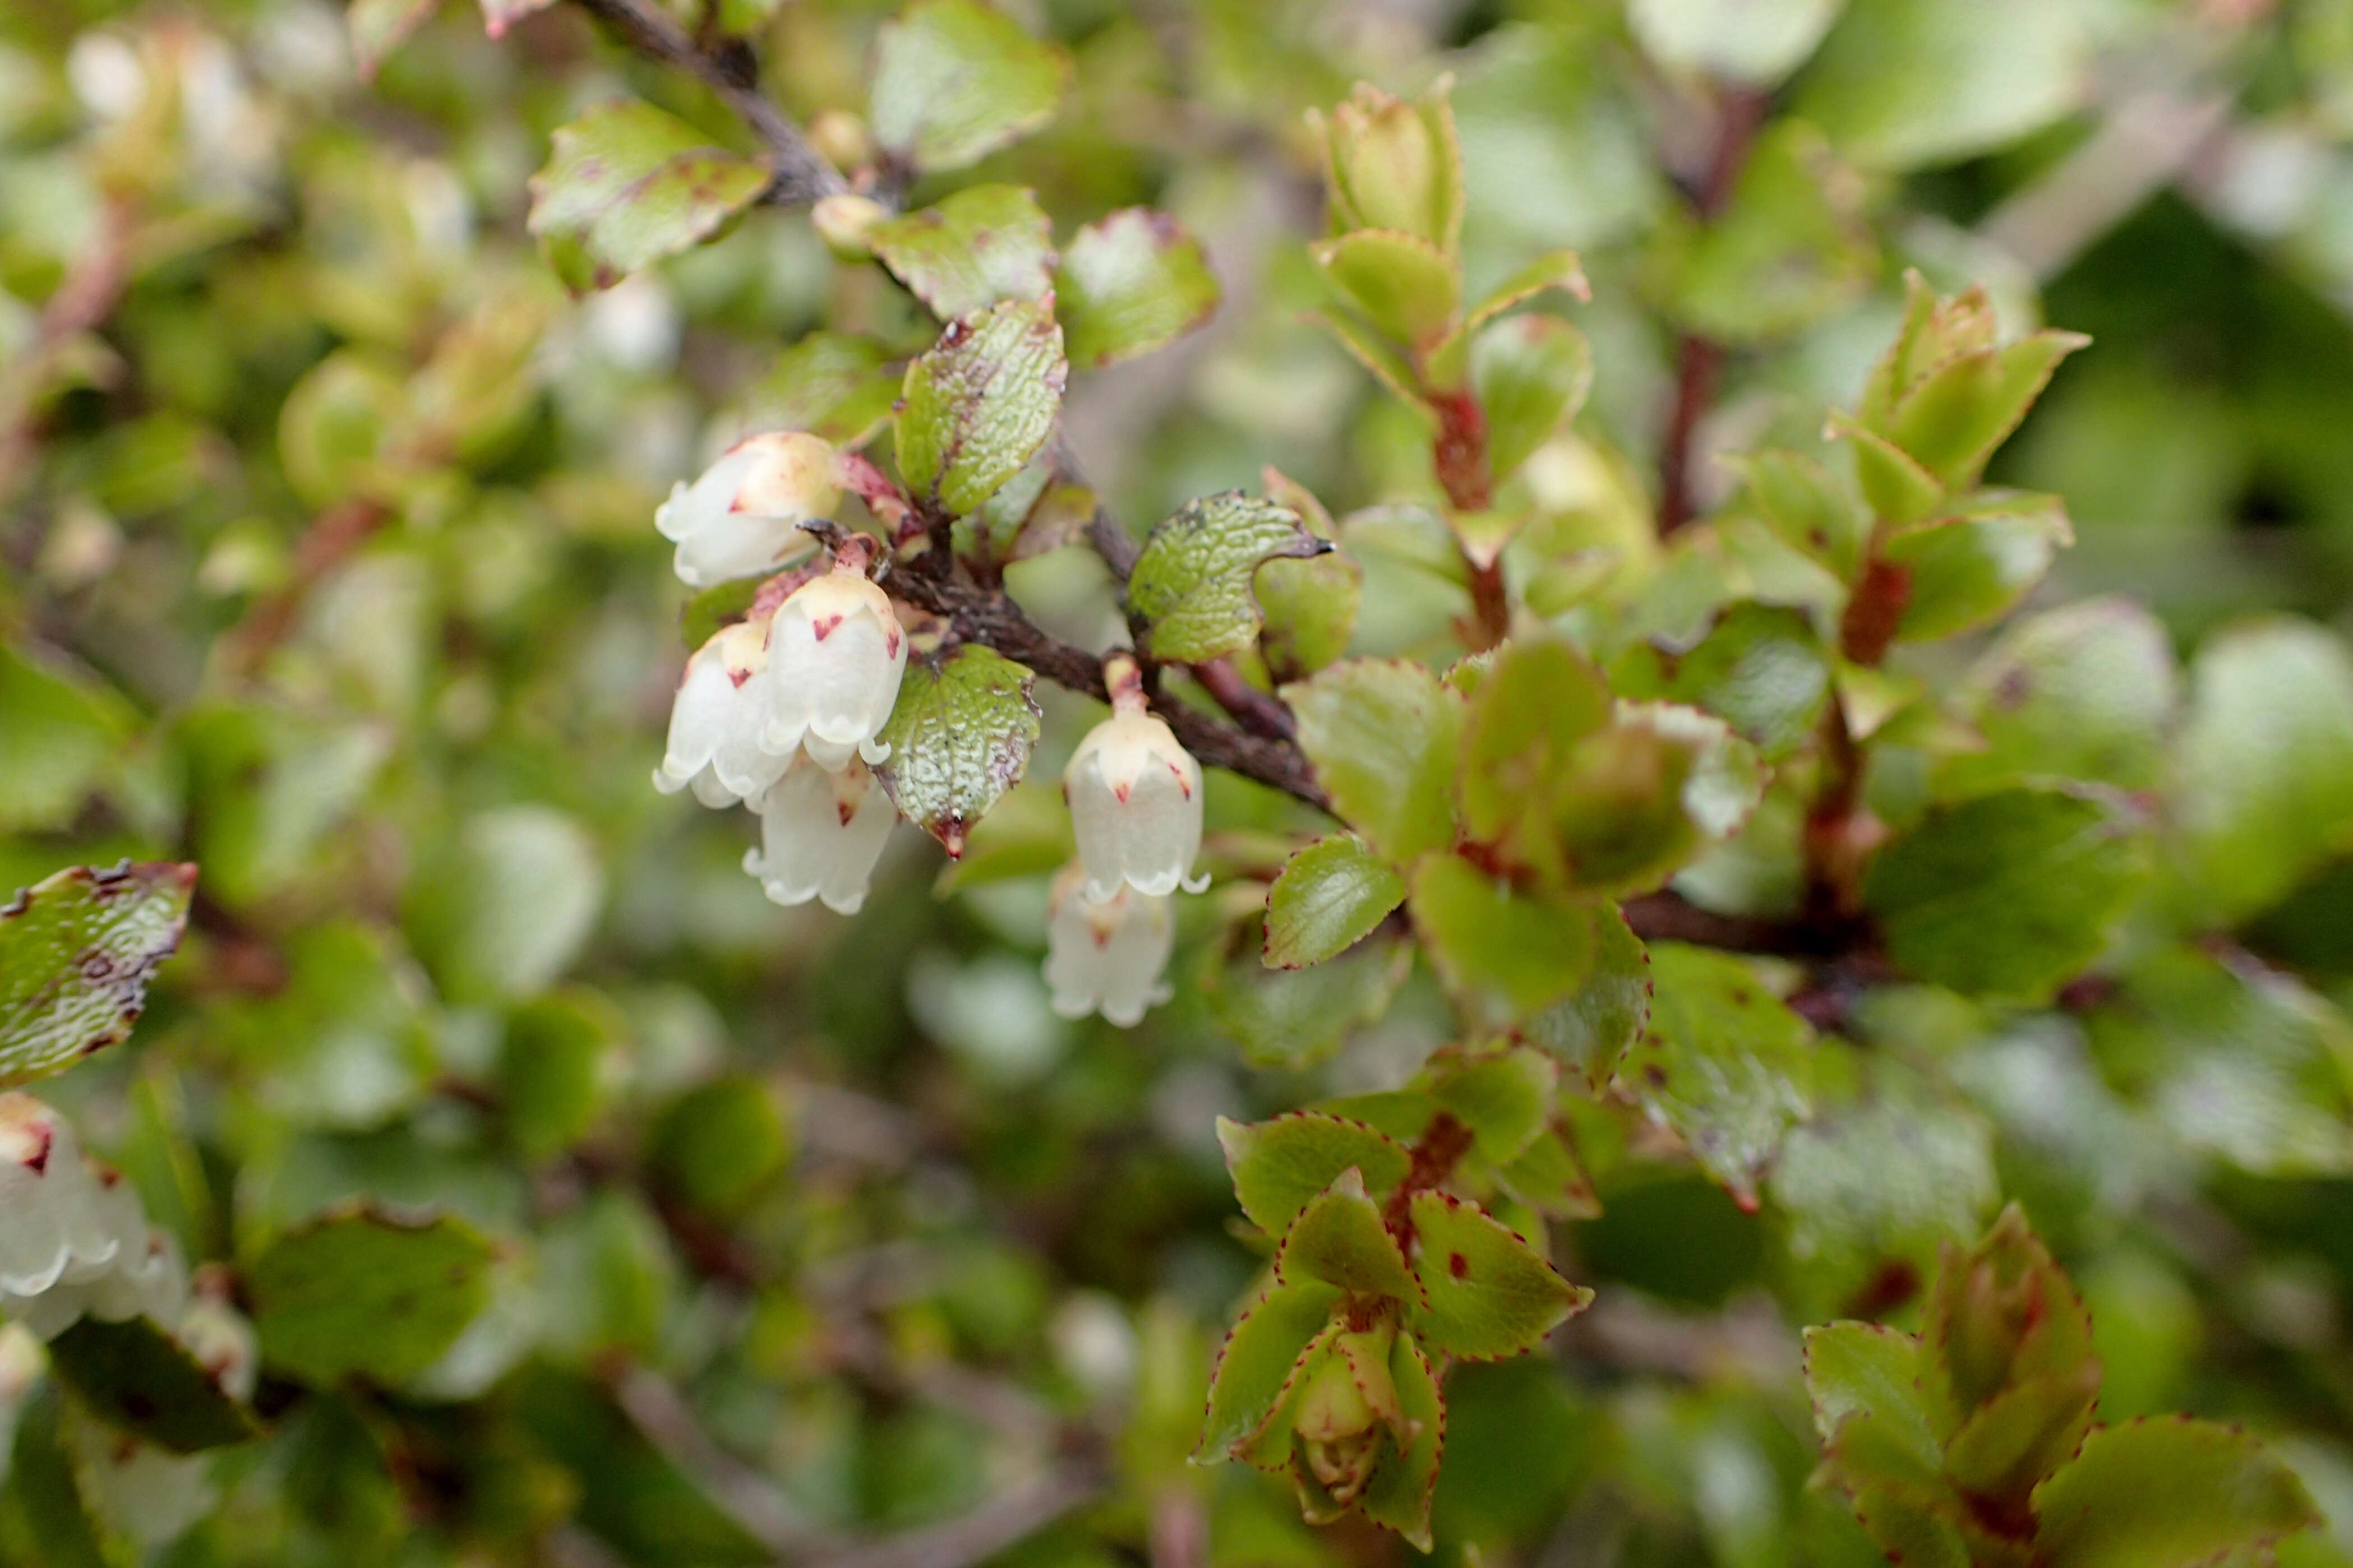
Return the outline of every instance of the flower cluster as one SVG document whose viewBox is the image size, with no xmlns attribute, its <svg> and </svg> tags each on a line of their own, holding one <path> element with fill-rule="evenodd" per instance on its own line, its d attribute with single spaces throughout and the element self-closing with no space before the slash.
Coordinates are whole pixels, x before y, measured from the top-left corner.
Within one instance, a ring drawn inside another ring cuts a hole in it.
<svg viewBox="0 0 2353 1568">
<path fill-rule="evenodd" d="M 51 1108 L 26 1094 L 0 1094 L 0 1311 L 44 1341 L 52 1340 L 84 1315 L 116 1322 L 143 1314 L 166 1327 L 175 1326 L 187 1302 L 189 1278 L 175 1244 L 167 1233 L 149 1226 L 136 1192 L 119 1173 L 81 1153 L 70 1125 Z"/>
<path fill-rule="evenodd" d="M 674 703 L 664 757 L 653 781 L 666 794 L 688 788 L 706 806 L 747 805 L 762 819 L 762 843 L 744 862 L 773 901 L 790 906 L 816 899 L 842 914 L 858 911 L 897 814 L 870 770 L 889 754 L 879 735 L 895 703 L 908 655 L 905 633 L 888 597 L 868 577 L 873 542 L 852 535 L 837 551 L 830 570 L 807 574 L 773 604 L 755 599 L 752 618 L 723 627 L 691 657 Z M 778 572 L 815 550 L 817 539 L 801 526 L 822 518 L 839 500 L 838 454 L 813 435 L 785 432 L 754 436 L 724 454 L 692 485 L 681 484 L 656 517 L 658 530 L 679 544 L 674 569 L 691 586 Z"/>
</svg>

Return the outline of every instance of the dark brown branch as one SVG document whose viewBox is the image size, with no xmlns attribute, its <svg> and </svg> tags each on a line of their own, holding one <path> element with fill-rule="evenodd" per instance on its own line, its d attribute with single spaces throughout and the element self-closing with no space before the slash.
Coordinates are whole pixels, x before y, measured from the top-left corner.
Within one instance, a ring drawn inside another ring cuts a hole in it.
<svg viewBox="0 0 2353 1568">
<path fill-rule="evenodd" d="M 1277 698 L 1252 686 L 1228 659 L 1218 659 L 1192 667 L 1195 677 L 1203 689 L 1247 731 L 1268 739 L 1289 742 L 1296 733 L 1296 721 L 1288 707 Z"/>
<path fill-rule="evenodd" d="M 765 199 L 785 205 L 803 205 L 849 190 L 847 180 L 815 149 L 798 125 L 747 79 L 739 53 L 705 49 L 664 11 L 641 0 L 576 0 L 583 9 L 614 27 L 637 50 L 690 71 L 718 95 L 765 145 L 774 179 Z"/>
</svg>

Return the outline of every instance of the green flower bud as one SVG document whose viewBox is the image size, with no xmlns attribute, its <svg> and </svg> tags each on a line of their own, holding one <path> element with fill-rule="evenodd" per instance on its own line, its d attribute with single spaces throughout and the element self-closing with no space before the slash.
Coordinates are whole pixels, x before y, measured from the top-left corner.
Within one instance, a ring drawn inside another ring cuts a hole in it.
<svg viewBox="0 0 2353 1568">
<path fill-rule="evenodd" d="M 1451 252 L 1458 237 L 1461 216 L 1461 162 L 1448 93 L 1451 83 L 1442 79 L 1420 99 L 1408 103 L 1361 82 L 1324 123 L 1328 178 L 1335 226 L 1341 229 L 1378 228 L 1410 233 Z"/>
</svg>

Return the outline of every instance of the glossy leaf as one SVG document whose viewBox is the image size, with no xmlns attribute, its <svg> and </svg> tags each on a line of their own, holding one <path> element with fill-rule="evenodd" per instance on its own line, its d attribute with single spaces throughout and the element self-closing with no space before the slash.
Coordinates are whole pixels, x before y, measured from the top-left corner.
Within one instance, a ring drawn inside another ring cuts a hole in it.
<svg viewBox="0 0 2353 1568">
<path fill-rule="evenodd" d="M 968 831 L 1024 774 L 1041 728 L 1041 714 L 1033 694 L 1035 678 L 1029 670 L 985 647 L 966 644 L 935 664 L 920 664 L 907 672 L 890 719 L 879 735 L 892 752 L 874 770 L 899 812 L 940 840 L 952 856 L 960 855 Z"/>
<path fill-rule="evenodd" d="M 1036 300 L 1053 288 L 1055 258 L 1049 218 L 1029 189 L 988 184 L 959 190 L 932 205 L 873 225 L 862 237 L 876 257 L 937 316 L 945 319 L 965 316 L 1005 300 Z"/>
<path fill-rule="evenodd" d="M 144 1008 L 147 984 L 159 965 L 175 950 L 185 927 L 197 874 L 194 865 L 125 862 L 107 871 L 79 866 L 56 872 L 0 908 L 0 1086 L 14 1086 L 54 1075 L 87 1056 L 125 1039 Z"/>
<path fill-rule="evenodd" d="M 1275 1265 L 1278 1278 L 1289 1283 L 1313 1279 L 1356 1296 L 1406 1298 L 1417 1294 L 1416 1281 L 1396 1240 L 1384 1226 L 1381 1209 L 1368 1198 L 1361 1172 L 1352 1165 L 1300 1211 L 1285 1235 Z"/>
<path fill-rule="evenodd" d="M 1746 1207 L 1755 1207 L 1758 1182 L 1791 1127 L 1810 1113 L 1814 1068 L 1810 1028 L 1763 985 L 1748 964 L 1728 954 L 1674 943 L 1652 943 L 1649 949 L 1653 986 L 1650 1026 L 1620 1068 L 1620 1078 L 1651 1121 L 1678 1134 L 1700 1165 Z"/>
<path fill-rule="evenodd" d="M 1415 1193 L 1409 1210 L 1415 1237 L 1414 1272 L 1428 1303 L 1425 1307 L 1409 1307 L 1408 1320 L 1413 1335 L 1430 1350 L 1463 1360 L 1493 1360 L 1532 1351 L 1555 1328 L 1589 1302 L 1593 1292 L 1569 1283 L 1529 1244 L 1473 1205 L 1440 1192 Z"/>
<path fill-rule="evenodd" d="M 1119 210 L 1080 228 L 1064 251 L 1055 285 L 1059 313 L 1073 364 L 1093 369 L 1155 351 L 1205 322 L 1217 307 L 1220 289 L 1200 243 L 1166 214 L 1145 206 Z"/>
<path fill-rule="evenodd" d="M 1357 1169 L 1367 1190 L 1382 1193 L 1404 1178 L 1410 1162 L 1406 1147 L 1364 1123 L 1321 1112 L 1300 1110 L 1251 1125 L 1219 1118 L 1217 1131 L 1241 1208 L 1252 1223 L 1273 1237 L 1285 1234 L 1297 1214 L 1348 1169 Z"/>
<path fill-rule="evenodd" d="M 1333 835 L 1300 850 L 1286 861 L 1269 891 L 1264 958 L 1270 968 L 1297 968 L 1328 959 L 1372 931 L 1406 897 L 1405 879 L 1350 835 Z"/>
<path fill-rule="evenodd" d="M 1258 637 L 1261 615 L 1251 585 L 1259 567 L 1274 557 L 1305 559 L 1329 551 L 1331 544 L 1310 532 L 1296 513 L 1265 500 L 1232 490 L 1189 503 L 1152 530 L 1126 584 L 1129 611 L 1145 621 L 1144 647 L 1155 657 L 1200 663 L 1248 650 Z"/>
<path fill-rule="evenodd" d="M 695 129 L 645 102 L 624 99 L 598 106 L 555 132 L 549 163 L 533 179 L 529 231 L 541 238 L 558 274 L 575 293 L 610 287 L 628 274 L 711 237 L 767 190 L 771 175 L 765 166 L 712 145 Z"/>
<path fill-rule="evenodd" d="M 916 168 L 935 172 L 961 167 L 1039 127 L 1051 117 L 1071 79 L 1071 60 L 1058 48 L 1032 38 L 1008 16 L 980 0 L 916 0 L 881 28 L 876 47 L 869 118 L 875 139 L 887 153 Z"/>
<path fill-rule="evenodd" d="M 1045 443 L 1056 421 L 1068 369 L 1050 300 L 1009 301 L 951 322 L 934 347 L 908 365 L 896 426 L 899 465 L 911 488 L 957 514 L 972 512 L 1022 469 Z"/>
</svg>

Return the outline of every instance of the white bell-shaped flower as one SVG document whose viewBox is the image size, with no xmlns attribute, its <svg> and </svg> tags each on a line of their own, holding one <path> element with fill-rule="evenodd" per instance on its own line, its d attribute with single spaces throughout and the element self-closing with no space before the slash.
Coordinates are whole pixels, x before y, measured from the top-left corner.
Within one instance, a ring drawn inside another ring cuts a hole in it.
<svg viewBox="0 0 2353 1568">
<path fill-rule="evenodd" d="M 788 907 L 817 899 L 839 914 L 855 914 L 863 905 L 872 870 L 897 819 L 896 810 L 869 767 L 854 758 L 838 772 L 830 772 L 805 756 L 797 760 L 757 804 L 762 824 L 762 846 L 745 854 L 744 868 L 760 880 L 769 900 Z"/>
<path fill-rule="evenodd" d="M 1188 879 L 1203 826 L 1202 777 L 1198 764 L 1176 739 L 1166 723 L 1147 711 L 1134 663 L 1124 656 L 1114 656 L 1104 668 L 1115 711 L 1082 740 L 1064 773 L 1064 793 L 1071 812 L 1079 858 L 1087 872 L 1089 898 L 1107 901 L 1123 884 L 1153 896 L 1203 889 L 1208 879 Z"/>
<path fill-rule="evenodd" d="M 199 1295 L 185 1310 L 174 1333 L 216 1385 L 242 1402 L 251 1400 L 258 1383 L 258 1340 L 251 1322 L 225 1300 L 226 1286 Z"/>
<path fill-rule="evenodd" d="M 821 438 L 802 432 L 774 432 L 752 436 L 723 453 L 693 484 L 679 483 L 655 516 L 657 531 L 678 544 L 673 567 L 680 579 L 693 588 L 773 572 L 813 553 L 818 542 L 801 525 L 828 516 L 839 499 L 836 450 Z"/>
<path fill-rule="evenodd" d="M 1172 992 L 1162 977 L 1172 950 L 1174 929 L 1171 900 L 1121 883 L 1108 900 L 1098 901 L 1088 896 L 1089 871 L 1075 861 L 1057 877 L 1052 891 L 1048 928 L 1048 955 L 1042 971 L 1055 1013 L 1072 1019 L 1096 1012 L 1122 1027 L 1135 1026 L 1148 1008 L 1167 1000 Z"/>
<path fill-rule="evenodd" d="M 13 1299 L 35 1297 L 56 1287 L 69 1273 L 86 1279 L 112 1261 L 122 1240 L 111 1232 L 70 1125 L 54 1110 L 26 1094 L 0 1093 L 0 1304 L 14 1304 Z"/>
<path fill-rule="evenodd" d="M 722 628 L 691 657 L 674 702 L 663 763 L 654 774 L 654 784 L 666 795 L 690 786 L 700 802 L 714 807 L 757 800 L 784 772 L 790 751 L 771 752 L 761 744 L 766 721 L 765 628 L 755 624 L 737 623 Z"/>
<path fill-rule="evenodd" d="M 890 747 L 876 741 L 895 703 L 908 658 L 907 639 L 888 597 L 864 574 L 874 546 L 864 535 L 853 535 L 839 549 L 834 570 L 814 578 L 786 598 L 770 621 L 765 689 L 768 715 L 762 743 L 771 752 L 786 755 L 799 746 L 825 769 L 840 770 L 856 755 L 871 764 L 887 759 Z"/>
</svg>

